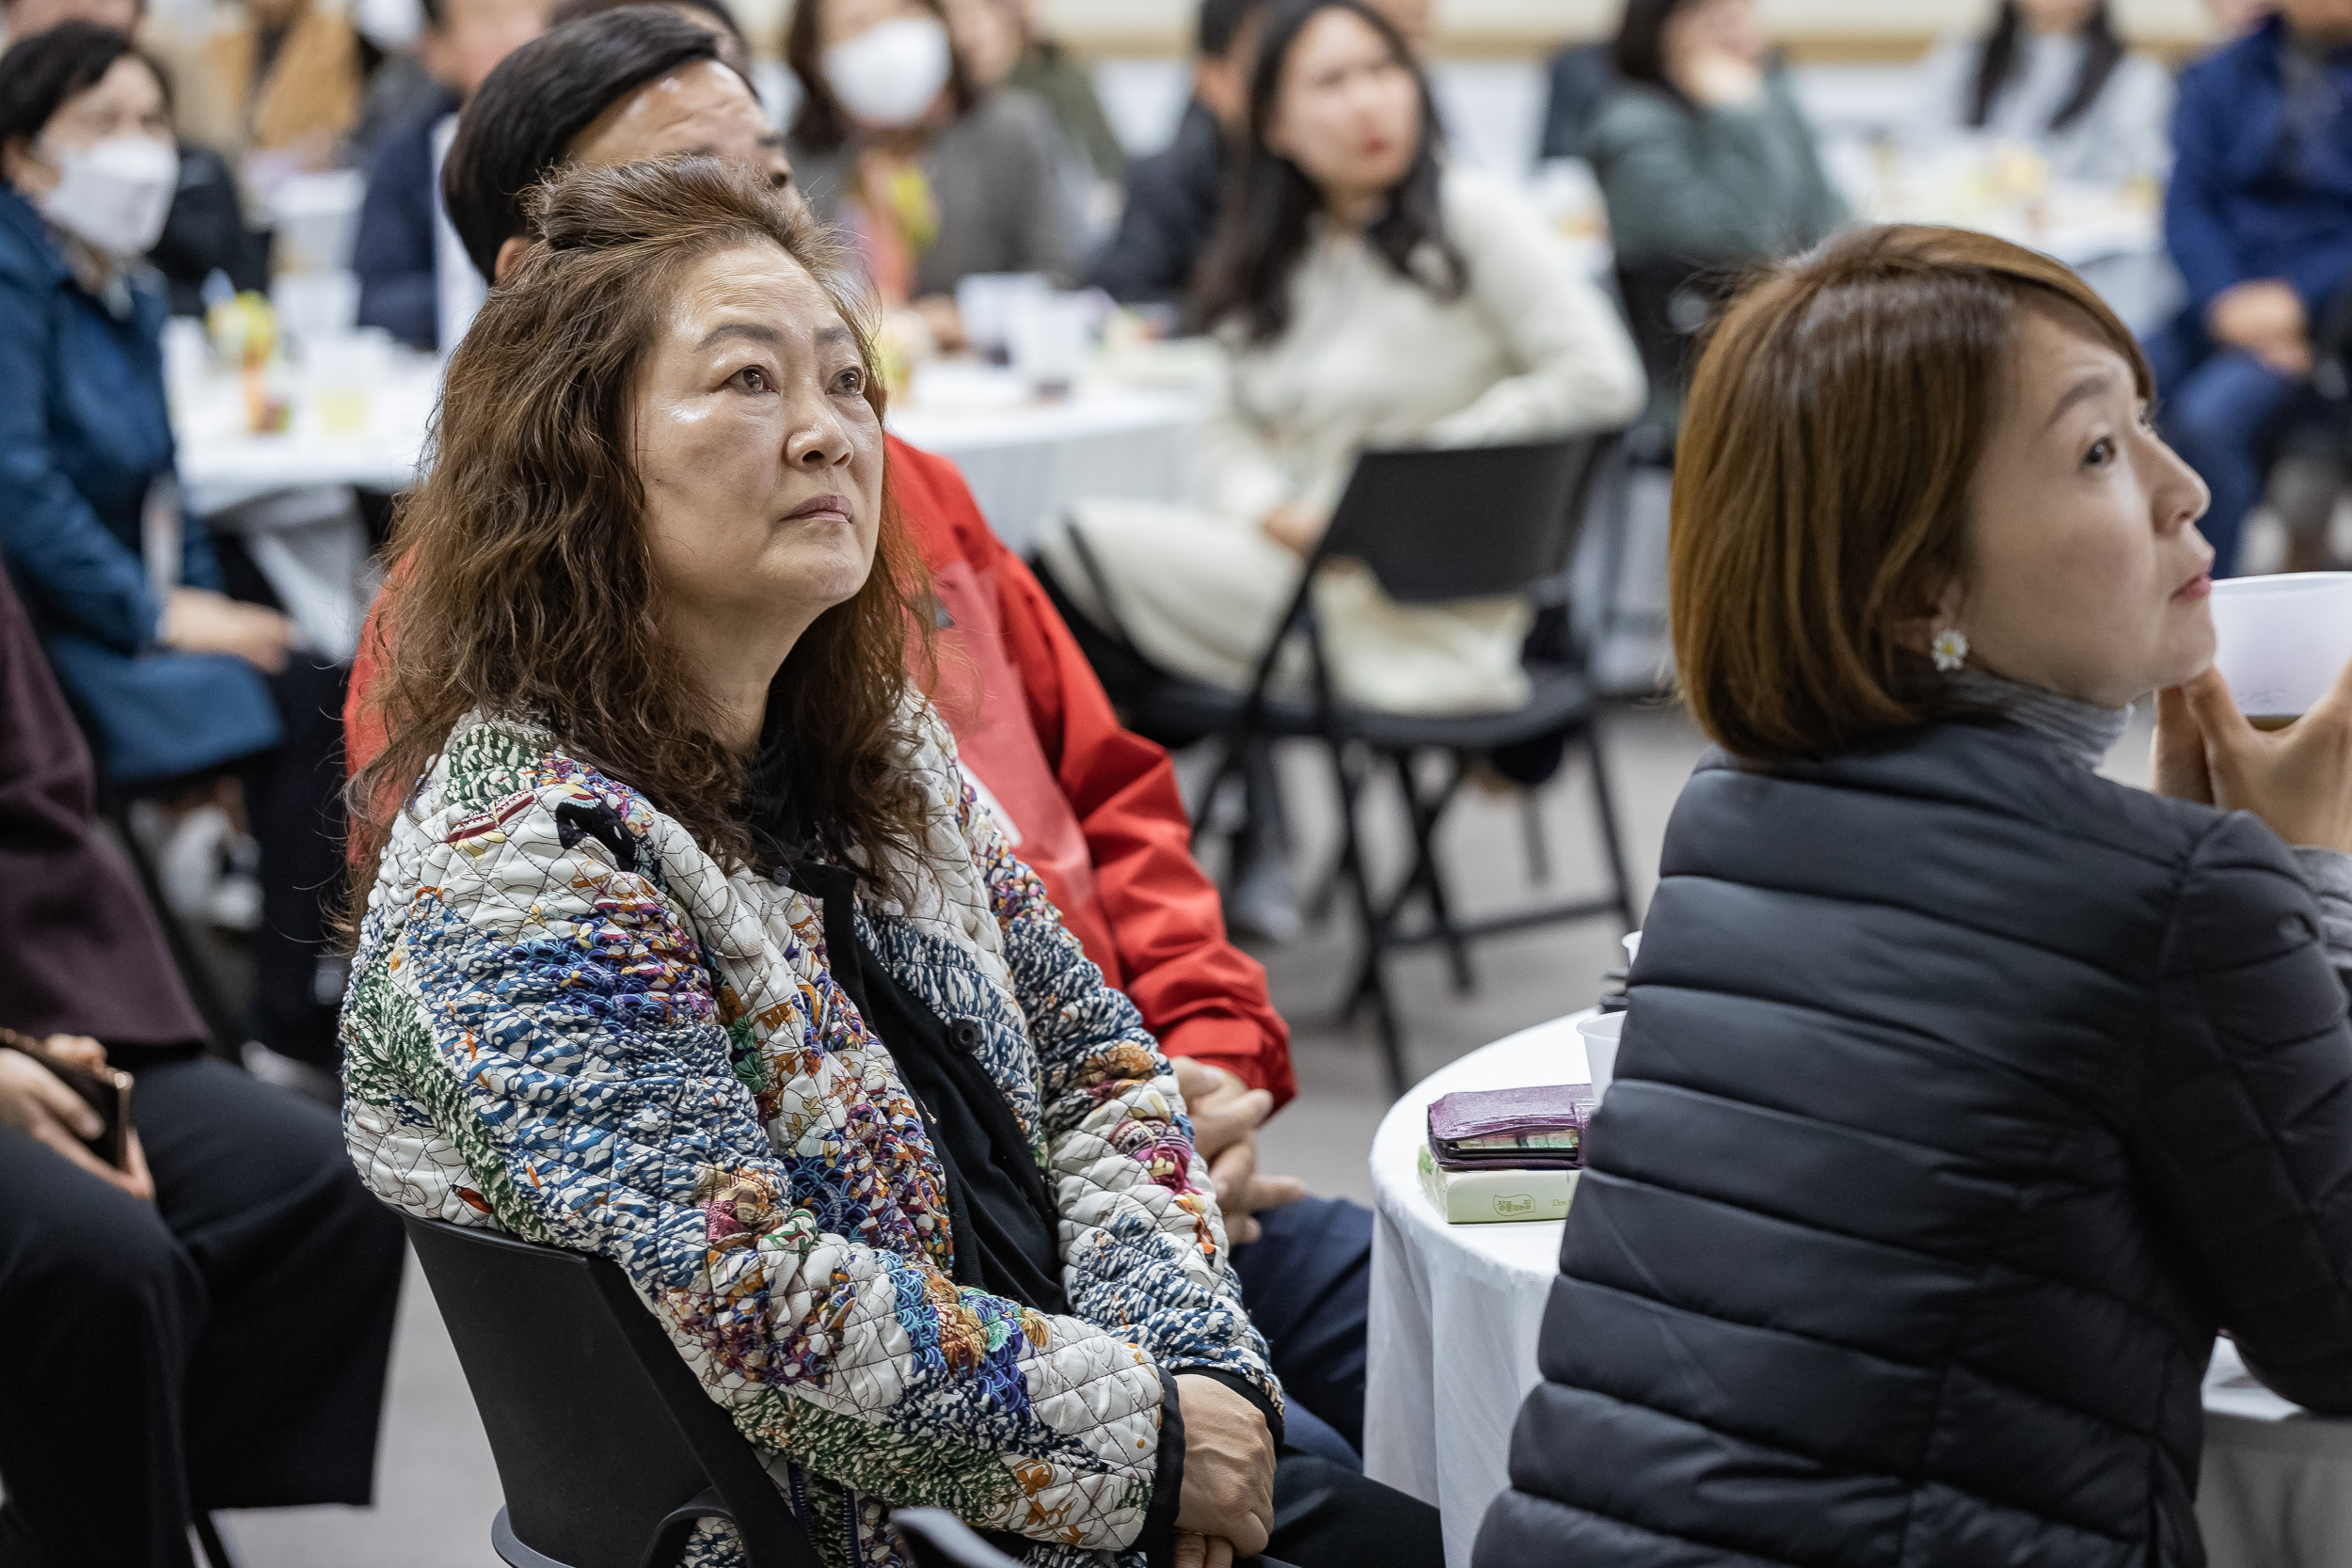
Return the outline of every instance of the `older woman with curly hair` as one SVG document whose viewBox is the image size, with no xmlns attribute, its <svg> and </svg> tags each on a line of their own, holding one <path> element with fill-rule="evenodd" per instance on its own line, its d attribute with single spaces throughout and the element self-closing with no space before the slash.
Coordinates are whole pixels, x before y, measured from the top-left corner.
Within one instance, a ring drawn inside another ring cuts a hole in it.
<svg viewBox="0 0 2352 1568">
<path fill-rule="evenodd" d="M 538 243 L 493 294 L 449 367 L 432 469 L 401 524 L 409 574 L 396 605 L 387 749 L 353 785 L 373 864 L 345 1015 L 350 1148 L 375 1192 L 405 1211 L 607 1256 L 621 1264 L 710 1393 L 758 1449 L 828 1560 L 888 1562 L 891 1505 L 944 1505 L 1037 1563 L 1223 1560 L 1273 1547 L 1295 1562 L 1345 1561 L 1368 1528 L 1435 1544 L 1434 1512 L 1319 1461 L 1284 1453 L 1286 1538 L 1274 1530 L 1281 1397 L 1232 1273 L 1226 1232 L 1168 1062 L 1083 952 L 970 791 L 905 652 L 930 601 L 885 484 L 881 385 L 835 256 L 807 218 L 745 173 L 693 160 L 566 172 L 538 197 Z M 734 1544 L 715 1523 L 697 1560 L 728 1561 Z"/>
</svg>

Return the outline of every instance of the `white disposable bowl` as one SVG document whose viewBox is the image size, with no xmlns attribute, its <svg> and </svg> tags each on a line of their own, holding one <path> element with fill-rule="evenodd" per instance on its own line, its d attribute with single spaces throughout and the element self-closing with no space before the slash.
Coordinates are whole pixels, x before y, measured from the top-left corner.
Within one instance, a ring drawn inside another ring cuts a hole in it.
<svg viewBox="0 0 2352 1568">
<path fill-rule="evenodd" d="M 1580 1021 L 1577 1027 L 1586 1052 L 1590 1080 L 1597 1103 L 1613 1078 L 1613 1067 L 1626 1013 L 1619 1011 L 1598 1015 Z"/>
<path fill-rule="evenodd" d="M 2210 605 L 2217 640 L 2216 662 L 2241 711 L 2250 718 L 2289 719 L 2301 715 L 2330 688 L 2352 657 L 2352 573 L 2323 572 L 2224 579 L 2214 584 Z"/>
</svg>

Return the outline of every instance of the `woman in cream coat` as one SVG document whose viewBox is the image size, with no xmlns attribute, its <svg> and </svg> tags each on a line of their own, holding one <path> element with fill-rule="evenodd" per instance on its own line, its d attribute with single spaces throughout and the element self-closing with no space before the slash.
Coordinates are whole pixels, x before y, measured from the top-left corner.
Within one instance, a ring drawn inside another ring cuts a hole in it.
<svg viewBox="0 0 2352 1568">
<path fill-rule="evenodd" d="M 1200 278 L 1200 308 L 1230 352 L 1225 398 L 1203 440 L 1208 503 L 1200 509 L 1113 500 L 1083 503 L 1041 546 L 1046 565 L 1073 604 L 1172 673 L 1244 687 L 1362 447 L 1419 444 L 1455 446 L 1534 439 L 1625 422 L 1639 410 L 1644 384 L 1637 358 L 1612 308 L 1531 208 L 1503 185 L 1438 160 L 1429 88 L 1391 23 L 1359 0 L 1306 0 L 1271 19 L 1251 88 L 1249 161 Z M 1437 713 L 1511 708 L 1527 691 L 1518 655 L 1528 615 L 1520 602 L 1430 608 L 1397 606 L 1364 575 L 1327 573 L 1317 605 L 1343 698 L 1392 711 Z M 1432 517 L 1431 527 L 1462 528 L 1474 519 Z"/>
</svg>

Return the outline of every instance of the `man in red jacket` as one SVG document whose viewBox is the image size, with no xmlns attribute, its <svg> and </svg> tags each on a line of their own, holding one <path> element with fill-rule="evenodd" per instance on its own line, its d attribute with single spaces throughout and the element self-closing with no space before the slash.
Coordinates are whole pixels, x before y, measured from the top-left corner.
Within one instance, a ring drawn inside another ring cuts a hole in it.
<svg viewBox="0 0 2352 1568">
<path fill-rule="evenodd" d="M 1196 1134 L 1229 1217 L 1246 1297 L 1294 1402 L 1287 1435 L 1301 1447 L 1345 1460 L 1360 1449 L 1371 1214 L 1355 1203 L 1307 1197 L 1297 1180 L 1257 1173 L 1257 1128 L 1295 1092 L 1285 1024 L 1270 1005 L 1263 967 L 1228 942 L 1217 891 L 1191 856 L 1189 822 L 1167 752 L 1120 726 L 1102 685 L 1029 568 L 992 532 L 954 464 L 886 436 L 891 490 L 932 578 L 943 657 L 936 703 L 956 736 L 962 768 L 1106 978 L 1127 993 L 1175 1065 Z M 529 245 L 520 194 L 561 162 L 617 164 L 691 151 L 738 159 L 789 182 L 790 167 L 749 88 L 719 57 L 641 8 L 577 22 L 525 46 L 491 73 L 464 113 L 442 176 L 450 221 L 484 277 L 496 279 Z M 348 764 L 355 772 L 384 745 L 383 720 L 365 702 L 386 654 L 373 611 L 353 671 L 345 710 Z"/>
</svg>

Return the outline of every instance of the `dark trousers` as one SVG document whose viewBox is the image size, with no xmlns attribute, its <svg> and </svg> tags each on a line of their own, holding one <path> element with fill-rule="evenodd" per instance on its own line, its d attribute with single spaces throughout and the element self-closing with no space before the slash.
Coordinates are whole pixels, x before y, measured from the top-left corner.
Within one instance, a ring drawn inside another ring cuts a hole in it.
<svg viewBox="0 0 2352 1568">
<path fill-rule="evenodd" d="M 2269 446 L 2307 395 L 2304 385 L 2279 373 L 2243 351 L 2219 347 L 2209 341 L 2192 309 L 2144 344 L 2157 383 L 2159 425 L 2165 438 L 2208 484 L 2213 501 L 2199 529 L 2217 552 L 2213 572 L 2217 578 L 2234 573 L 2243 520 L 2262 499 Z"/>
<path fill-rule="evenodd" d="M 1274 1489 L 1274 1517 L 1263 1562 L 1312 1568 L 1444 1568 L 1443 1540 L 1438 1511 L 1433 1506 L 1319 1456 L 1304 1452 L 1286 1443 L 1277 1464 Z"/>
<path fill-rule="evenodd" d="M 213 1059 L 115 1057 L 137 1075 L 133 1110 L 159 1195 L 153 1205 L 131 1198 L 13 1130 L 0 1129 L 0 1479 L 12 1512 L 47 1568 L 185 1568 L 191 1510 L 368 1502 L 404 1248 L 401 1225 L 357 1180 L 335 1115 Z"/>
<path fill-rule="evenodd" d="M 1265 1560 L 1306 1568 L 1346 1568 L 1376 1562 L 1386 1568 L 1442 1568 L 1444 1544 L 1436 1508 L 1361 1475 L 1361 1451 L 1373 1214 L 1345 1199 L 1310 1198 L 1259 1213 L 1261 1239 L 1236 1249 L 1233 1259 L 1252 1321 L 1265 1338 L 1285 1394 L 1285 1440 L 1275 1479 L 1275 1518 Z"/>
<path fill-rule="evenodd" d="M 281 745 L 238 767 L 249 823 L 260 850 L 262 918 L 252 945 L 253 978 L 247 1035 L 275 1052 L 333 1073 L 341 1068 L 339 1024 L 342 972 L 331 937 L 345 888 L 342 700 L 350 668 L 296 656 L 270 682 L 285 735 Z"/>
<path fill-rule="evenodd" d="M 1366 1366 L 1366 1345 L 1373 1218 L 1371 1211 L 1343 1199 L 1311 1197 L 1256 1214 L 1263 1230 L 1259 1241 L 1235 1248 L 1234 1263 L 1252 1322 L 1268 1342 L 1274 1370 L 1283 1384 L 1286 1399 L 1286 1439 L 1293 1445 L 1360 1469 Z M 1343 1441 L 1345 1452 L 1334 1451 L 1321 1437 L 1318 1427 Z"/>
</svg>

